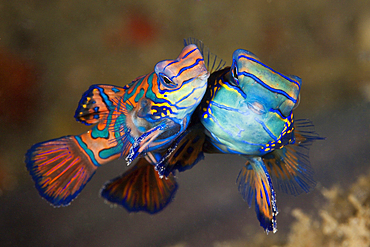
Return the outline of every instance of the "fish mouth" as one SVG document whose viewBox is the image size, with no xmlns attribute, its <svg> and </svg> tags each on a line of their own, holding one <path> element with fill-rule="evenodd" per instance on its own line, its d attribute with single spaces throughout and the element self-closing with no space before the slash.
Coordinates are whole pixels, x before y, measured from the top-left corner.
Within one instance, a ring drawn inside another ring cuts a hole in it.
<svg viewBox="0 0 370 247">
<path fill-rule="evenodd" d="M 242 115 L 248 115 L 251 113 L 248 111 L 242 109 L 244 108 L 236 108 L 228 106 L 224 104 L 219 103 L 215 101 L 211 101 L 210 105 L 211 105 L 220 109 L 221 110 L 227 111 L 234 112 L 238 113 Z"/>
<path fill-rule="evenodd" d="M 209 79 L 210 73 L 210 72 L 206 70 L 204 71 L 202 72 L 204 73 L 199 73 L 201 74 L 197 77 L 202 81 L 208 82 L 207 81 L 208 77 Z"/>
<path fill-rule="evenodd" d="M 258 115 L 262 115 L 266 113 L 265 107 L 260 103 L 256 101 L 254 102 L 249 102 L 247 103 L 247 107 L 253 112 Z"/>
</svg>

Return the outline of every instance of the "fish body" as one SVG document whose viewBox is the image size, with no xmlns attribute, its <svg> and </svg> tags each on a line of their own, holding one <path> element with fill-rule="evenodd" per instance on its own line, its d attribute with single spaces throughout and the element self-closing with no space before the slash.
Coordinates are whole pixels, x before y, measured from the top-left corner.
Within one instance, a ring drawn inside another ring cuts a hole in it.
<svg viewBox="0 0 370 247">
<path fill-rule="evenodd" d="M 208 132 L 210 139 L 221 152 L 245 155 L 263 155 L 276 148 L 280 148 L 287 139 L 291 139 L 293 116 L 292 109 L 297 102 L 300 88 L 300 79 L 287 77 L 271 69 L 258 60 L 252 53 L 244 50 L 236 50 L 233 55 L 233 64 L 231 68 L 230 67 L 214 73 L 209 80 L 209 89 L 200 107 L 201 111 L 200 120 Z"/>
<path fill-rule="evenodd" d="M 234 52 L 232 66 L 212 73 L 209 79 L 207 91 L 199 107 L 198 116 L 205 129 L 206 138 L 203 152 L 237 154 L 246 158 L 246 162 L 237 179 L 238 190 L 249 205 L 255 202 L 255 210 L 261 226 L 267 231 L 277 232 L 276 215 L 278 214 L 275 191 L 271 180 L 276 181 L 279 188 L 288 193 L 296 195 L 303 191 L 307 192 L 315 186 L 312 169 L 308 159 L 308 148 L 314 140 L 321 139 L 314 130 L 312 123 L 308 120 L 294 120 L 293 110 L 298 104 L 302 80 L 296 76 L 286 76 L 264 64 L 251 52 L 240 49 Z"/>
<path fill-rule="evenodd" d="M 121 156 L 126 157 L 128 165 L 138 156 L 154 150 L 166 149 L 174 139 L 182 133 L 187 127 L 193 112 L 200 102 L 206 90 L 207 79 L 209 74 L 204 64 L 204 60 L 198 48 L 194 45 L 187 45 L 176 60 L 165 60 L 156 64 L 153 72 L 138 78 L 126 86 L 122 87 L 107 85 L 93 85 L 83 95 L 76 110 L 75 119 L 87 125 L 94 125 L 90 130 L 80 135 L 63 137 L 33 145 L 26 154 L 26 164 L 29 171 L 41 196 L 55 206 L 64 206 L 69 204 L 80 192 L 93 175 L 98 167 Z"/>
<path fill-rule="evenodd" d="M 145 162 L 147 168 L 134 168 L 106 184 L 102 191 L 102 196 L 110 202 L 121 205 L 131 212 L 140 211 L 155 213 L 163 209 L 173 199 L 173 194 L 151 193 L 155 191 L 165 191 L 172 186 L 177 188 L 177 184 L 173 174 L 175 170 L 184 171 L 193 167 L 197 162 L 203 158 L 203 153 L 214 153 L 237 154 L 245 158 L 246 162 L 237 178 L 238 189 L 244 199 L 250 207 L 254 201 L 256 214 L 261 226 L 267 231 L 277 232 L 276 217 L 278 213 L 275 190 L 273 186 L 273 180 L 282 191 L 295 195 L 309 191 L 316 185 L 313 176 L 313 170 L 310 165 L 308 157 L 309 147 L 313 141 L 321 139 L 315 131 L 312 123 L 308 120 L 294 120 L 292 109 L 298 105 L 301 81 L 297 76 L 286 76 L 276 71 L 264 64 L 253 54 L 245 50 L 236 50 L 233 55 L 233 65 L 224 69 L 215 69 L 208 80 L 207 91 L 191 120 L 190 126 L 173 142 L 168 150 L 158 153 L 154 152 L 147 156 L 139 159 L 138 165 L 142 166 Z M 145 177 L 149 180 L 153 181 L 150 186 L 143 188 L 143 180 L 137 180 L 141 177 Z M 207 68 L 211 71 L 210 64 L 221 64 L 207 60 Z M 168 178 L 160 180 L 163 175 Z M 164 185 L 164 181 L 170 184 Z"/>
<path fill-rule="evenodd" d="M 183 168 L 188 169 L 194 166 L 203 153 L 213 153 L 236 154 L 244 157 L 246 161 L 237 178 L 238 189 L 244 199 L 251 208 L 253 201 L 258 220 L 266 232 L 277 231 L 276 217 L 278 213 L 275 190 L 272 181 L 282 191 L 290 194 L 297 195 L 303 192 L 308 192 L 314 187 L 316 183 L 313 177 L 313 171 L 308 158 L 309 148 L 313 141 L 322 139 L 315 131 L 313 124 L 308 120 L 294 120 L 293 109 L 298 106 L 301 80 L 298 76 L 286 76 L 264 64 L 254 55 L 249 51 L 238 49 L 233 54 L 233 62 L 231 67 L 214 71 L 208 81 L 207 92 L 192 119 L 192 128 L 198 131 L 194 134 L 192 130 L 187 136 L 181 138 L 181 143 L 192 143 L 191 152 L 179 145 L 172 151 L 176 159 L 176 165 L 172 160 L 173 156 L 156 164 L 156 168 L 160 175 L 169 176 L 174 169 Z M 192 140 L 201 140 L 193 144 Z M 198 130 L 203 128 L 203 132 Z"/>
<path fill-rule="evenodd" d="M 106 183 L 101 192 L 102 197 L 108 201 L 122 206 L 130 212 L 144 211 L 150 213 L 156 213 L 162 210 L 171 202 L 178 187 L 174 175 L 175 170 L 184 171 L 190 169 L 204 157 L 202 153 L 213 153 L 236 154 L 245 157 L 246 161 L 237 178 L 238 189 L 250 207 L 254 200 L 258 220 L 266 232 L 277 232 L 276 217 L 278 213 L 275 190 L 272 181 L 282 191 L 295 195 L 310 191 L 316 184 L 313 178 L 313 170 L 310 165 L 308 155 L 309 147 L 313 141 L 321 139 L 309 120 L 294 120 L 293 109 L 298 105 L 301 82 L 300 78 L 293 76 L 286 76 L 265 65 L 252 53 L 242 49 L 234 51 L 232 66 L 222 69 L 222 63 L 204 49 L 202 44 L 195 40 L 188 40 L 185 44 L 194 43 L 201 49 L 208 71 L 212 73 L 208 80 L 207 91 L 193 97 L 165 94 L 166 90 L 158 90 L 160 96 L 149 91 L 149 83 L 141 85 L 142 80 L 157 77 L 159 87 L 166 85 L 171 86 L 171 82 L 181 71 L 163 74 L 173 62 L 157 66 L 155 72 L 139 78 L 123 88 L 105 85 L 92 86 L 83 96 L 75 116 L 77 120 L 87 124 L 97 124 L 88 132 L 79 136 L 69 136 L 34 145 L 26 155 L 27 166 L 41 195 L 56 206 L 68 204 L 76 196 L 99 166 L 120 156 L 126 156 L 128 164 L 142 153 L 135 165 L 118 177 Z M 183 103 L 192 112 L 201 99 L 201 102 L 193 115 L 181 111 Z M 171 98 L 179 104 L 168 104 L 163 100 Z M 209 74 L 206 72 L 197 76 L 202 81 Z M 193 86 L 187 88 L 192 93 L 198 92 Z M 194 65 L 183 66 L 191 70 Z M 193 104 L 184 102 L 197 102 Z"/>
</svg>

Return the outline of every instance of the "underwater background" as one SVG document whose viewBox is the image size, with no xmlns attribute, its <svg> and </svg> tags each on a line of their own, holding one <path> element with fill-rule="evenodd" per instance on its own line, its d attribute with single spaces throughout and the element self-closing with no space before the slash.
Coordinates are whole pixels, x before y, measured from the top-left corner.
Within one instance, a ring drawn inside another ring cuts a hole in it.
<svg viewBox="0 0 370 247">
<path fill-rule="evenodd" d="M 370 45 L 370 2 L 360 0 L 262 1 L 170 1 L 58 0 L 0 0 L 0 233 L 0 246 L 216 246 L 370 246 L 370 240 Z M 316 172 L 317 187 L 311 192 L 296 197 L 277 191 L 278 215 L 278 233 L 266 235 L 256 219 L 254 209 L 249 209 L 239 194 L 235 182 L 238 173 L 244 163 L 244 159 L 234 155 L 208 155 L 191 170 L 177 174 L 179 187 L 173 202 L 158 214 L 129 213 L 121 207 L 113 208 L 99 197 L 100 187 L 108 180 L 121 174 L 127 167 L 122 159 L 101 167 L 76 200 L 68 207 L 54 208 L 40 197 L 25 167 L 24 154 L 35 143 L 70 134 L 80 134 L 89 128 L 74 121 L 73 115 L 82 94 L 93 84 L 110 84 L 122 86 L 153 70 L 154 65 L 161 60 L 176 58 L 183 47 L 183 39 L 189 37 L 201 39 L 210 50 L 230 65 L 233 51 L 240 48 L 253 52 L 266 64 L 280 72 L 300 76 L 303 81 L 300 106 L 294 111 L 296 119 L 307 118 L 312 120 L 318 133 L 327 140 L 314 142 L 310 152 L 310 161 Z"/>
</svg>

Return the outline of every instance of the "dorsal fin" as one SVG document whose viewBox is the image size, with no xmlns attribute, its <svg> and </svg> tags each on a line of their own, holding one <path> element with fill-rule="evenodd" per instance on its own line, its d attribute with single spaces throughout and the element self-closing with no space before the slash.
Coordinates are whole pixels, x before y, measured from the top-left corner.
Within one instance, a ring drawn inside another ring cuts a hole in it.
<svg viewBox="0 0 370 247">
<path fill-rule="evenodd" d="M 110 110 L 112 110 L 112 104 L 114 99 L 120 97 L 124 94 L 125 88 L 120 87 L 111 85 L 92 85 L 83 95 L 79 103 L 75 113 L 75 119 L 78 121 L 87 125 L 96 124 L 107 115 Z"/>
<path fill-rule="evenodd" d="M 205 46 L 203 42 L 197 39 L 193 38 L 189 37 L 191 38 L 184 39 L 184 45 L 186 46 L 190 44 L 195 44 L 203 55 L 204 61 L 208 71 L 211 73 L 220 70 L 225 67 L 226 62 L 220 58 L 216 55 L 210 52 L 209 47 Z"/>
</svg>

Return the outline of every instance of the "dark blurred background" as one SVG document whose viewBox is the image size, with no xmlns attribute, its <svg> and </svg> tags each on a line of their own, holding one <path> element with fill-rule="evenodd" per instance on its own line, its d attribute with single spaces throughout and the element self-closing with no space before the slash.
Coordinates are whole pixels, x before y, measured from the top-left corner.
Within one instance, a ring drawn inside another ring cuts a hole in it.
<svg viewBox="0 0 370 247">
<path fill-rule="evenodd" d="M 84 0 L 0 0 L 0 233 L 0 246 L 9 246 L 231 246 L 286 245 L 293 221 L 292 210 L 298 208 L 313 218 L 317 217 L 326 200 L 320 191 L 338 184 L 344 189 L 350 186 L 360 175 L 368 172 L 370 116 L 370 2 L 361 0 L 259 1 L 191 0 L 187 1 L 101 0 L 92 1 Z M 241 48 L 254 52 L 264 63 L 283 73 L 298 75 L 303 79 L 300 105 L 295 111 L 296 118 L 308 118 L 314 121 L 317 132 L 327 140 L 314 143 L 310 153 L 311 164 L 316 171 L 317 186 L 311 193 L 294 197 L 278 191 L 278 233 L 266 235 L 260 226 L 253 209 L 249 209 L 238 193 L 235 180 L 244 162 L 242 158 L 230 155 L 209 155 L 190 171 L 178 174 L 179 189 L 173 202 L 163 211 L 155 215 L 128 213 L 122 208 L 112 208 L 97 195 L 104 182 L 119 175 L 127 168 L 122 159 L 101 167 L 76 200 L 68 207 L 55 209 L 39 196 L 24 165 L 24 153 L 35 143 L 70 134 L 79 134 L 89 129 L 74 120 L 73 115 L 82 94 L 92 84 L 112 84 L 122 86 L 151 71 L 158 61 L 176 58 L 183 46 L 183 39 L 189 37 L 200 39 L 230 66 L 233 50 Z"/>
</svg>

